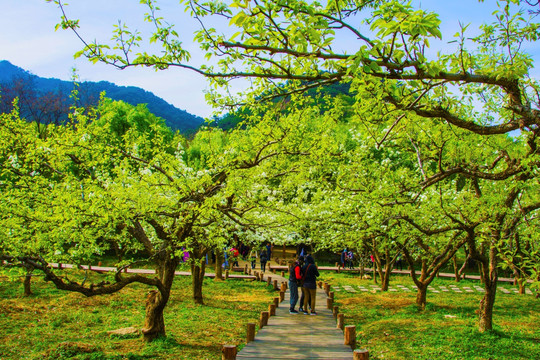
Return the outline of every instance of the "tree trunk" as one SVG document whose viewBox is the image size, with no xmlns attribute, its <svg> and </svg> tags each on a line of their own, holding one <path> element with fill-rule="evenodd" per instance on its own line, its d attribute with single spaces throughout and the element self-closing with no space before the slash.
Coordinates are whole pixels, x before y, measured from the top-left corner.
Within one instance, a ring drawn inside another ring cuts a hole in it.
<svg viewBox="0 0 540 360">
<path fill-rule="evenodd" d="M 521 278 L 518 270 L 514 265 L 513 267 L 513 275 L 516 283 L 517 283 L 519 290 L 519 294 L 523 295 L 524 293 L 525 295 L 525 282 L 523 278 Z"/>
<path fill-rule="evenodd" d="M 24 289 L 24 296 L 29 296 L 33 295 L 32 291 L 31 290 L 31 284 L 32 272 L 30 271 L 28 271 L 23 281 Z"/>
<path fill-rule="evenodd" d="M 482 284 L 485 284 L 485 276 L 482 264 L 478 262 L 478 269 L 480 277 L 480 280 Z"/>
<path fill-rule="evenodd" d="M 224 255 L 223 254 L 220 250 L 216 250 L 216 254 L 215 271 L 215 279 L 213 280 L 223 280 L 223 271 L 222 267 L 224 259 Z"/>
<path fill-rule="evenodd" d="M 191 265 L 192 274 L 192 283 L 193 299 L 196 304 L 204 304 L 203 296 L 202 292 L 204 276 L 205 272 L 205 262 L 198 260 Z"/>
<path fill-rule="evenodd" d="M 495 301 L 498 278 L 497 267 L 497 249 L 491 248 L 489 254 L 489 262 L 482 263 L 482 268 L 481 275 L 483 280 L 485 292 L 480 304 L 479 319 L 479 332 L 491 331 L 493 327 L 492 319 L 493 315 L 493 309 Z"/>
<path fill-rule="evenodd" d="M 460 275 L 458 266 L 457 257 L 455 254 L 452 258 L 453 262 L 453 266 L 455 278 L 455 281 L 458 282 L 460 281 Z"/>
<path fill-rule="evenodd" d="M 419 308 L 425 311 L 425 307 L 427 302 L 427 285 L 421 284 L 417 284 L 417 290 L 416 303 Z"/>
<path fill-rule="evenodd" d="M 391 273 L 393 264 L 391 262 L 387 262 L 385 265 L 385 268 L 381 278 L 381 290 L 384 291 L 388 291 Z"/>
<path fill-rule="evenodd" d="M 152 290 L 149 294 L 146 301 L 146 314 L 145 323 L 144 327 L 142 331 L 145 342 L 150 342 L 159 337 L 162 337 L 166 335 L 165 331 L 165 327 L 163 313 L 167 301 L 163 299 L 163 298 L 160 292 L 156 290 Z"/>
<path fill-rule="evenodd" d="M 175 275 L 175 271 L 179 262 L 179 258 L 170 258 L 170 254 L 164 254 L 158 261 L 157 268 L 156 268 L 158 277 L 162 285 L 159 290 L 154 290 L 149 293 L 146 302 L 146 311 L 145 324 L 142 330 L 144 341 L 150 342 L 157 338 L 166 336 L 163 313 L 169 299 L 171 290 Z"/>
</svg>

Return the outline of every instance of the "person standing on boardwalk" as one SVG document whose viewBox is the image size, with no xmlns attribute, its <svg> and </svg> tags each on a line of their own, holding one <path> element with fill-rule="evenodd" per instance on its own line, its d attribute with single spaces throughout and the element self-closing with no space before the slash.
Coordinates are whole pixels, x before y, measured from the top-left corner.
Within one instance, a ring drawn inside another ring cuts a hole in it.
<svg viewBox="0 0 540 360">
<path fill-rule="evenodd" d="M 289 314 L 298 314 L 298 311 L 295 310 L 295 307 L 298 301 L 298 287 L 302 287 L 302 276 L 301 267 L 303 263 L 303 258 L 299 257 L 289 268 L 289 278 L 290 300 L 290 307 Z M 302 307 L 301 303 L 299 307 Z"/>
<path fill-rule="evenodd" d="M 346 248 L 341 252 L 340 259 L 341 267 L 344 268 L 345 268 L 346 264 L 347 249 Z"/>
<path fill-rule="evenodd" d="M 268 260 L 267 248 L 263 248 L 260 254 L 260 258 L 261 270 L 263 272 L 265 272 L 266 264 Z"/>
<path fill-rule="evenodd" d="M 271 260 L 272 248 L 273 247 L 269 241 L 266 246 L 267 256 L 267 261 L 270 261 Z"/>
<path fill-rule="evenodd" d="M 308 254 L 306 257 L 306 263 L 303 268 L 304 280 L 302 288 L 302 291 L 305 297 L 303 307 L 303 313 L 307 315 L 308 304 L 311 308 L 311 315 L 317 315 L 315 310 L 316 302 L 316 281 L 318 276 L 320 276 L 316 265 L 312 256 Z"/>
<path fill-rule="evenodd" d="M 258 253 L 256 249 L 254 248 L 252 248 L 249 254 L 249 256 L 251 263 L 251 269 L 255 269 L 257 257 L 258 257 Z"/>
</svg>

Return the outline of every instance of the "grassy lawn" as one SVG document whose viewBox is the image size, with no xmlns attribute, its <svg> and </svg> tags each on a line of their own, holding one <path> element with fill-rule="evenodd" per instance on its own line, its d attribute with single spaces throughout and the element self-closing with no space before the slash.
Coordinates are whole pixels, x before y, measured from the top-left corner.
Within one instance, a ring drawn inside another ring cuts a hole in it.
<svg viewBox="0 0 540 360">
<path fill-rule="evenodd" d="M 498 359 L 540 359 L 540 301 L 532 295 L 505 294 L 498 292 L 493 316 L 494 331 L 480 334 L 477 329 L 477 311 L 482 293 L 432 293 L 428 291 L 428 304 L 425 311 L 418 311 L 415 305 L 416 292 L 362 292 L 352 293 L 343 291 L 335 292 L 336 304 L 345 316 L 345 325 L 357 325 L 357 348 L 369 349 L 371 359 Z M 371 280 L 360 280 L 357 275 L 348 274 L 324 273 L 321 279 L 338 286 L 349 285 L 368 287 L 375 283 Z M 392 277 L 391 286 L 399 284 L 415 288 L 409 277 Z M 456 284 L 453 280 L 436 279 L 432 286 Z M 471 286 L 478 283 L 470 281 L 457 282 L 458 287 Z M 501 284 L 506 288 L 512 288 L 510 284 Z"/>
<path fill-rule="evenodd" d="M 27 298 L 22 296 L 22 283 L 0 279 L 0 359 L 86 359 L 90 360 L 117 359 L 221 359 L 221 345 L 225 343 L 240 344 L 245 343 L 246 323 L 251 322 L 258 323 L 260 311 L 267 310 L 275 294 L 265 283 L 242 280 L 228 280 L 221 283 L 206 278 L 203 290 L 205 306 L 195 305 L 191 299 L 191 279 L 187 277 L 177 277 L 165 315 L 167 338 L 157 340 L 150 344 L 145 344 L 140 336 L 110 336 L 107 331 L 128 327 L 141 328 L 144 324 L 145 300 L 149 287 L 138 285 L 128 287 L 116 294 L 88 298 L 80 294 L 57 290 L 52 284 L 43 282 L 40 277 L 35 277 L 32 286 L 35 295 Z"/>
</svg>

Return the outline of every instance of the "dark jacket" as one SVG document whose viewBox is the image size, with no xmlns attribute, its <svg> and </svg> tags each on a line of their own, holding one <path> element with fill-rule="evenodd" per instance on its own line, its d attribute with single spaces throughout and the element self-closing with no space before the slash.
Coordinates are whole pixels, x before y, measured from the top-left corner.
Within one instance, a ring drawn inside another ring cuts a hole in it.
<svg viewBox="0 0 540 360">
<path fill-rule="evenodd" d="M 317 277 L 320 276 L 320 275 L 312 257 L 307 255 L 306 259 L 306 263 L 303 268 L 302 272 L 304 275 L 304 280 L 303 287 L 312 289 L 316 289 L 317 285 L 316 284 Z"/>
<path fill-rule="evenodd" d="M 296 281 L 297 283 L 301 282 L 302 276 L 301 267 L 298 262 L 295 262 L 289 269 L 289 281 Z"/>
</svg>

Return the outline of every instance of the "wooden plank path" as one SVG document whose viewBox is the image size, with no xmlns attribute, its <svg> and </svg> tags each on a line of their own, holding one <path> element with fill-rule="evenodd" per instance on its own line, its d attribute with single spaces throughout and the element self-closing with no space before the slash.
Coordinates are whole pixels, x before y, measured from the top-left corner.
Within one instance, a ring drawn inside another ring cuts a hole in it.
<svg viewBox="0 0 540 360">
<path fill-rule="evenodd" d="M 84 265 L 80 265 L 79 268 L 83 270 L 89 270 L 102 273 L 107 272 L 117 272 L 118 269 L 116 267 L 94 266 Z M 122 271 L 126 273 L 147 274 L 151 275 L 156 273 L 156 269 L 134 269 L 128 268 Z M 256 279 L 255 275 L 237 274 L 229 274 L 228 278 L 245 279 Z M 68 264 L 48 263 L 53 268 L 61 269 L 62 268 L 77 268 L 77 266 L 72 264 Z M 191 272 L 187 271 L 175 271 L 175 276 L 191 276 Z M 215 278 L 215 273 L 205 272 L 205 277 Z M 243 271 L 239 268 L 235 268 L 236 271 Z M 225 278 L 225 269 L 223 275 Z"/>
<path fill-rule="evenodd" d="M 255 340 L 247 344 L 237 355 L 237 359 L 249 360 L 264 359 L 276 360 L 281 359 L 320 359 L 349 360 L 353 359 L 353 352 L 349 346 L 344 345 L 344 335 L 342 330 L 336 327 L 336 323 L 331 310 L 327 309 L 327 297 L 323 289 L 317 289 L 316 311 L 318 315 L 289 314 L 289 301 L 290 295 L 289 290 L 286 291 L 284 301 L 280 303 L 275 316 L 271 316 L 267 325 L 260 329 L 255 336 Z M 278 275 L 266 273 L 273 279 L 281 283 L 288 280 Z"/>
</svg>

